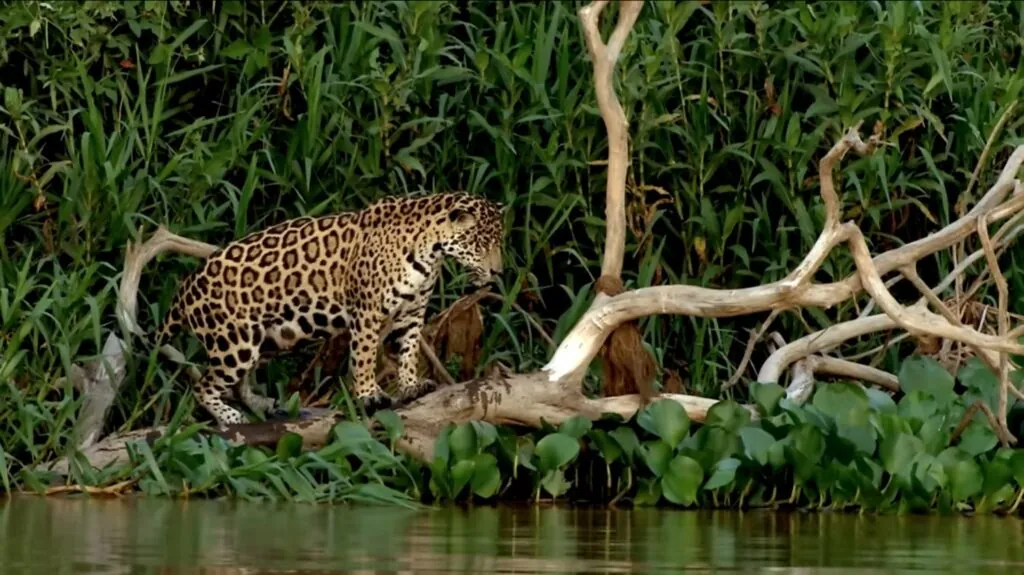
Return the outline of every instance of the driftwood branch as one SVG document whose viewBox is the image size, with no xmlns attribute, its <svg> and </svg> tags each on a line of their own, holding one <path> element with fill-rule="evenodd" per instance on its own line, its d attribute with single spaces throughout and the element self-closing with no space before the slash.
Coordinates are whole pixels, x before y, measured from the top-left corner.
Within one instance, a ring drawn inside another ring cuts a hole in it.
<svg viewBox="0 0 1024 575">
<path fill-rule="evenodd" d="M 80 448 L 87 448 L 97 442 L 101 436 L 106 416 L 110 409 L 124 381 L 126 373 L 126 356 L 123 342 L 113 334 L 109 334 L 100 356 L 91 362 L 84 368 L 74 365 L 67 379 L 70 384 L 84 396 L 72 435 L 72 442 Z"/>
<path fill-rule="evenodd" d="M 1009 331 L 1008 318 L 1008 283 L 1000 268 L 996 254 L 984 218 L 980 218 L 978 222 L 978 235 L 984 249 L 990 273 L 996 285 L 998 296 L 998 332 L 1001 337 L 1006 337 Z M 1000 383 L 1000 390 L 996 420 L 998 425 L 996 432 L 1005 447 L 1018 441 L 1009 430 L 1007 422 L 1008 388 L 1012 386 L 1009 376 L 1009 360 L 1007 352 L 1001 352 L 999 356 L 998 371 Z"/>
<path fill-rule="evenodd" d="M 812 355 L 801 360 L 794 365 L 792 372 L 792 380 L 786 391 L 787 398 L 797 403 L 803 403 L 809 399 L 813 391 L 815 376 L 821 374 L 846 377 L 850 379 L 863 381 L 877 385 L 889 391 L 895 392 L 899 390 L 899 379 L 894 375 L 876 368 L 841 359 L 825 356 Z"/>
<path fill-rule="evenodd" d="M 587 48 L 593 65 L 595 94 L 600 112 L 606 128 L 609 150 L 606 197 L 605 248 L 602 258 L 602 276 L 619 278 L 622 270 L 625 246 L 626 215 L 625 210 L 625 189 L 628 161 L 628 123 L 621 105 L 615 93 L 612 76 L 616 63 L 627 38 L 643 6 L 643 0 L 619 1 L 619 20 L 607 44 L 601 38 L 599 27 L 600 14 L 608 4 L 608 0 L 599 0 L 580 8 L 578 12 Z"/>
</svg>

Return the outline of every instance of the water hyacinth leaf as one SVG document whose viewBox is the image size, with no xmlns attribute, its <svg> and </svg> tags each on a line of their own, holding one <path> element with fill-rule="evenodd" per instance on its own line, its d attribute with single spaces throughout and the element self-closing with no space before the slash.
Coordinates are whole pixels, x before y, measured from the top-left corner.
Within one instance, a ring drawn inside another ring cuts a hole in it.
<svg viewBox="0 0 1024 575">
<path fill-rule="evenodd" d="M 454 427 L 452 424 L 448 424 L 439 432 L 434 444 L 434 456 L 431 463 L 432 469 L 436 475 L 438 471 L 433 469 L 435 464 L 441 467 L 442 469 L 447 467 L 447 463 L 450 457 L 450 444 L 449 442 L 450 434 Z"/>
<path fill-rule="evenodd" d="M 721 428 L 730 431 L 736 431 L 751 421 L 751 415 L 749 411 L 734 400 L 723 400 L 716 403 L 708 410 L 706 418 L 705 425 Z"/>
<path fill-rule="evenodd" d="M 936 414 L 924 421 L 919 428 L 916 435 L 924 442 L 925 448 L 929 453 L 938 453 L 948 445 L 951 433 L 947 424 L 949 418 L 944 414 Z"/>
<path fill-rule="evenodd" d="M 474 458 L 474 469 L 471 484 L 472 491 L 478 496 L 487 499 L 493 496 L 497 491 L 501 484 L 501 475 L 498 467 L 496 458 L 492 455 L 488 453 L 481 453 Z"/>
<path fill-rule="evenodd" d="M 750 459 L 762 465 L 767 465 L 769 458 L 769 453 L 776 441 L 775 437 L 762 429 L 748 426 L 739 430 L 739 435 L 743 445 L 745 455 Z"/>
<path fill-rule="evenodd" d="M 779 402 L 785 395 L 785 391 L 781 386 L 774 382 L 766 383 L 753 383 L 750 388 L 753 398 L 761 413 L 766 416 L 772 415 L 777 411 Z"/>
<path fill-rule="evenodd" d="M 788 437 L 790 440 L 787 444 L 787 452 L 794 467 L 794 471 L 799 479 L 806 480 L 812 476 L 824 453 L 825 447 L 825 439 L 820 430 L 812 424 L 806 423 L 795 428 Z"/>
<path fill-rule="evenodd" d="M 995 459 L 984 464 L 983 476 L 982 491 L 987 497 L 991 497 L 1001 491 L 1008 485 L 1012 483 L 1013 475 L 1010 465 L 1006 460 Z"/>
<path fill-rule="evenodd" d="M 577 439 L 580 439 L 590 431 L 593 425 L 591 420 L 580 415 L 576 415 L 566 420 L 559 426 L 558 431 L 561 433 Z"/>
<path fill-rule="evenodd" d="M 920 389 L 916 389 L 905 394 L 898 405 L 897 412 L 900 417 L 906 419 L 914 431 L 918 430 L 923 423 L 930 418 L 940 413 L 940 404 L 938 400 L 927 391 Z"/>
<path fill-rule="evenodd" d="M 683 444 L 684 448 L 679 451 L 695 459 L 706 468 L 711 468 L 719 460 L 742 452 L 743 446 L 738 434 L 722 428 L 705 426 L 699 428 L 692 438 Z"/>
<path fill-rule="evenodd" d="M 936 399 L 942 405 L 954 398 L 954 380 L 952 376 L 939 362 L 932 358 L 921 356 L 913 356 L 903 361 L 898 374 L 900 388 L 908 394 L 917 391 L 924 391 Z"/>
<path fill-rule="evenodd" d="M 518 437 L 514 430 L 507 427 L 495 427 L 497 436 L 495 443 L 498 447 L 498 453 L 504 460 L 510 464 L 514 462 L 518 451 Z"/>
<path fill-rule="evenodd" d="M 475 468 L 475 459 L 464 459 L 456 462 L 451 469 L 451 476 L 454 484 L 453 497 L 458 497 L 471 480 L 474 474 Z"/>
<path fill-rule="evenodd" d="M 704 479 L 704 471 L 700 464 L 695 460 L 684 455 L 676 455 L 669 463 L 662 478 L 661 484 L 665 498 L 671 502 L 680 505 L 690 505 L 696 501 L 698 491 Z"/>
<path fill-rule="evenodd" d="M 477 443 L 476 449 L 481 450 L 485 449 L 497 441 L 498 437 L 498 430 L 491 422 L 474 420 L 468 423 L 472 425 L 475 432 Z"/>
<path fill-rule="evenodd" d="M 787 464 L 786 453 L 786 449 L 789 443 L 789 437 L 777 441 L 769 447 L 766 459 L 773 469 L 777 471 L 781 469 Z"/>
<path fill-rule="evenodd" d="M 717 489 L 731 485 L 735 480 L 736 472 L 742 462 L 738 459 L 730 457 L 719 461 L 715 466 L 711 475 L 704 487 L 705 490 L 710 490 Z"/>
<path fill-rule="evenodd" d="M 656 478 L 649 478 L 645 477 L 640 480 L 636 494 L 632 502 L 637 506 L 652 506 L 658 504 L 662 497 L 662 489 L 661 480 Z"/>
<path fill-rule="evenodd" d="M 613 463 L 624 453 L 621 447 L 608 433 L 601 429 L 594 429 L 589 432 L 589 436 L 604 460 L 608 463 Z"/>
<path fill-rule="evenodd" d="M 946 473 L 954 501 L 960 502 L 965 501 L 981 492 L 983 485 L 983 475 L 980 466 L 972 459 L 960 459 L 945 466 Z"/>
<path fill-rule="evenodd" d="M 896 404 L 891 395 L 885 391 L 873 387 L 865 389 L 869 402 L 870 408 L 876 411 L 886 413 L 895 413 L 897 409 Z"/>
<path fill-rule="evenodd" d="M 640 445 L 639 449 L 642 456 L 649 469 L 653 472 L 655 476 L 661 476 L 665 473 L 668 463 L 672 456 L 673 450 L 668 444 L 660 440 L 647 441 Z"/>
<path fill-rule="evenodd" d="M 562 433 L 557 432 L 545 436 L 537 443 L 534 454 L 539 458 L 539 471 L 546 472 L 560 468 L 571 462 L 577 455 L 579 451 L 579 440 Z"/>
<path fill-rule="evenodd" d="M 882 438 L 891 438 L 896 436 L 901 433 L 913 434 L 914 432 L 908 421 L 896 414 L 890 413 L 878 413 L 874 419 L 876 427 L 879 431 Z"/>
<path fill-rule="evenodd" d="M 535 452 L 536 446 L 529 437 L 519 437 L 516 442 L 516 458 L 520 466 L 524 467 L 531 471 L 537 471 L 537 468 L 532 464 L 532 459 Z"/>
<path fill-rule="evenodd" d="M 957 373 L 957 377 L 965 387 L 980 394 L 993 398 L 997 397 L 1000 386 L 998 375 L 986 365 L 978 357 L 971 357 L 964 364 Z"/>
<path fill-rule="evenodd" d="M 456 461 L 466 460 L 477 453 L 477 438 L 475 428 L 469 423 L 461 423 L 452 430 L 449 436 L 449 444 L 452 454 Z"/>
<path fill-rule="evenodd" d="M 998 408 L 999 402 L 1000 384 L 998 374 L 989 368 L 977 357 L 971 357 L 958 372 L 957 377 L 968 390 L 961 396 L 965 405 L 969 406 L 979 400 L 984 402 L 995 412 Z M 1020 384 L 1016 382 L 1024 372 L 1020 370 L 1011 370 L 1010 377 L 1016 386 Z M 1012 409 L 1019 401 L 1011 394 L 1008 398 L 1008 408 Z M 977 412 L 974 417 L 979 420 L 984 419 L 983 413 Z"/>
<path fill-rule="evenodd" d="M 860 386 L 845 382 L 838 382 L 817 387 L 812 400 L 812 405 L 825 414 L 838 421 L 848 421 L 849 417 L 854 417 L 868 410 L 870 404 L 867 394 Z"/>
<path fill-rule="evenodd" d="M 1009 465 L 1014 479 L 1020 487 L 1024 487 L 1024 450 L 1016 451 L 1009 459 Z"/>
<path fill-rule="evenodd" d="M 542 487 L 552 496 L 557 497 L 567 492 L 572 485 L 566 480 L 563 471 L 556 469 L 552 469 L 545 474 L 541 481 Z"/>
<path fill-rule="evenodd" d="M 625 426 L 620 426 L 613 430 L 609 433 L 610 437 L 615 440 L 629 461 L 632 461 L 634 455 L 639 445 L 639 440 L 635 432 L 631 427 Z"/>
<path fill-rule="evenodd" d="M 884 438 L 880 445 L 879 452 L 885 470 L 891 474 L 897 475 L 902 473 L 909 468 L 917 454 L 925 452 L 924 445 L 920 438 L 908 433 L 899 433 L 892 437 Z"/>
<path fill-rule="evenodd" d="M 938 490 L 945 488 L 947 483 L 947 479 L 944 468 L 939 460 L 935 457 L 927 453 L 918 453 L 915 457 L 911 464 L 913 479 L 923 492 L 923 494 L 929 496 Z"/>
<path fill-rule="evenodd" d="M 684 408 L 678 403 L 669 399 L 661 399 L 650 404 L 638 417 L 638 423 L 647 430 L 657 436 L 674 450 L 689 432 L 690 420 Z"/>
<path fill-rule="evenodd" d="M 973 456 L 984 454 L 995 448 L 999 441 L 998 438 L 992 430 L 987 420 L 982 420 L 974 419 L 968 425 L 961 435 L 958 446 L 964 451 Z"/>
</svg>

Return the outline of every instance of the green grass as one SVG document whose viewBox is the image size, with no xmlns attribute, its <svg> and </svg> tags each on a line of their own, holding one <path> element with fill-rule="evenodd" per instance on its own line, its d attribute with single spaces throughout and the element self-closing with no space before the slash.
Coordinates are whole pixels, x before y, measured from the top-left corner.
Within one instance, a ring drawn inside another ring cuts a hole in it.
<svg viewBox="0 0 1024 575">
<path fill-rule="evenodd" d="M 178 234 L 218 244 L 291 216 L 359 207 L 381 195 L 462 188 L 509 204 L 506 270 L 497 289 L 543 320 L 557 340 L 585 310 L 603 246 L 605 132 L 592 94 L 592 72 L 575 15 L 578 3 L 306 2 L 92 2 L 87 5 L 17 1 L 0 6 L 0 385 L 0 482 L 6 490 L 23 480 L 21 470 L 59 454 L 67 442 L 80 398 L 58 378 L 99 352 L 107 332 L 117 329 L 113 311 L 124 246 L 164 224 Z M 1024 20 L 1019 3 L 971 2 L 725 2 L 647 2 L 624 51 L 614 80 L 630 123 L 632 161 L 629 176 L 631 225 L 624 278 L 631 287 L 673 282 L 731 289 L 779 279 L 799 261 L 818 233 L 824 217 L 816 182 L 816 162 L 850 124 L 881 122 L 894 145 L 867 159 L 846 159 L 840 183 L 845 217 L 862 226 L 875 252 L 924 236 L 956 217 L 954 207 L 998 118 L 1024 87 L 1024 72 L 1012 65 L 1024 51 Z M 658 316 L 641 324 L 662 370 L 681 376 L 690 392 L 713 396 L 737 364 L 757 316 L 728 321 Z M 139 354 L 109 421 L 110 431 L 168 422 L 188 396 L 180 368 Z M 542 365 L 551 351 L 512 307 L 488 303 L 482 358 L 526 371 Z M 178 280 L 197 263 L 182 256 L 152 262 L 142 280 L 140 306 L 144 328 L 156 329 Z M 775 325 L 788 339 L 854 315 L 853 302 L 833 309 L 782 315 Z M 1021 136 L 1024 115 L 1010 120 L 974 194 L 976 198 Z M 432 311 L 446 307 L 467 289 L 463 273 L 452 265 L 434 296 Z M 259 374 L 274 395 L 300 364 L 281 360 Z M 853 272 L 852 260 L 839 251 L 816 277 L 828 282 Z M 950 267 L 947 254 L 921 264 L 926 281 Z M 910 348 L 899 348 L 885 359 L 894 372 Z M 181 342 L 189 359 L 201 359 L 196 342 Z M 661 189 L 668 202 L 650 211 L 647 205 L 659 196 Z M 614 23 L 614 5 L 603 20 L 606 34 Z M 1022 311 L 1016 289 L 1010 305 Z"/>
</svg>

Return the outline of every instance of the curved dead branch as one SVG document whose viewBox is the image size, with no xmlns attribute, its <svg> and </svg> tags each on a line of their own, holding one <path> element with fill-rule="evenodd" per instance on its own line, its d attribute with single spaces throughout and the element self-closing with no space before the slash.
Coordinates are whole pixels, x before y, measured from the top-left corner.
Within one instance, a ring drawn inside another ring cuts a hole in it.
<svg viewBox="0 0 1024 575">
<path fill-rule="evenodd" d="M 606 128 L 609 150 L 606 199 L 605 248 L 602 258 L 602 276 L 619 278 L 621 274 L 624 256 L 626 223 L 625 202 L 625 189 L 628 160 L 628 124 L 623 110 L 614 90 L 612 74 L 623 46 L 643 6 L 643 0 L 620 1 L 618 22 L 607 44 L 602 41 L 598 24 L 601 13 L 608 4 L 608 0 L 598 0 L 579 9 L 578 14 L 584 34 L 585 41 L 593 64 L 595 93 L 599 109 Z"/>
</svg>

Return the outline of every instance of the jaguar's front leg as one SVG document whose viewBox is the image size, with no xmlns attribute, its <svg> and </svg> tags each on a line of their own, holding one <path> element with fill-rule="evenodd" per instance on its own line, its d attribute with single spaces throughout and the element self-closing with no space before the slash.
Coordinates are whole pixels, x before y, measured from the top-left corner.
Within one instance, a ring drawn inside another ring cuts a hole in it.
<svg viewBox="0 0 1024 575">
<path fill-rule="evenodd" d="M 398 348 L 398 371 L 399 387 L 396 399 L 403 404 L 413 401 L 434 390 L 437 386 L 433 380 L 420 378 L 418 374 L 420 337 L 422 332 L 426 309 L 426 301 L 423 304 L 411 309 L 397 320 L 393 332 Z"/>
<path fill-rule="evenodd" d="M 350 351 L 350 363 L 353 376 L 353 395 L 357 402 L 361 403 L 369 415 L 378 410 L 390 408 L 395 401 L 376 383 L 376 362 L 383 324 L 383 319 L 379 314 L 370 312 L 355 315 L 351 332 Z"/>
</svg>

